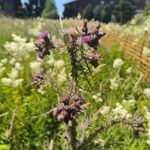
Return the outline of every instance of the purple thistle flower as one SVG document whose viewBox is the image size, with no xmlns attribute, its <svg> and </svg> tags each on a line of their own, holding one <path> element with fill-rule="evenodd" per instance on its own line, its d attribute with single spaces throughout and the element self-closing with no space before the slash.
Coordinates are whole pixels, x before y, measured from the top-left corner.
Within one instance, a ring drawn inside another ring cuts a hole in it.
<svg viewBox="0 0 150 150">
<path fill-rule="evenodd" d="M 46 32 L 41 32 L 39 36 L 40 39 L 43 39 L 48 38 L 48 32 L 44 31 Z"/>
<path fill-rule="evenodd" d="M 90 42 L 90 36 L 86 36 L 88 35 L 82 37 L 82 42 L 86 44 Z"/>
</svg>

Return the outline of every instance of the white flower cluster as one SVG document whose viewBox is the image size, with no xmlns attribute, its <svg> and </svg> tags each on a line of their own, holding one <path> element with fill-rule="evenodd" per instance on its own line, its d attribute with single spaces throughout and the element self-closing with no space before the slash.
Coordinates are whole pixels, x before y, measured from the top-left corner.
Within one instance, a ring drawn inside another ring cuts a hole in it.
<svg viewBox="0 0 150 150">
<path fill-rule="evenodd" d="M 131 74 L 132 70 L 132 68 L 130 66 L 126 71 L 127 74 Z"/>
<path fill-rule="evenodd" d="M 15 57 L 16 60 L 20 60 L 25 59 L 30 57 L 29 52 L 32 52 L 34 50 L 34 46 L 32 40 L 31 42 L 27 42 L 27 39 L 25 38 L 23 38 L 14 34 L 12 34 L 13 40 L 13 42 L 6 42 L 4 46 L 4 47 L 8 53 L 14 57 Z"/>
<path fill-rule="evenodd" d="M 93 99 L 97 102 L 103 102 L 103 99 L 101 97 L 101 93 L 97 93 L 97 94 L 92 96 Z"/>
<path fill-rule="evenodd" d="M 104 106 L 100 109 L 100 113 L 103 115 L 106 115 L 110 113 L 111 109 L 110 106 Z"/>
<path fill-rule="evenodd" d="M 47 62 L 47 64 L 50 64 L 48 65 L 53 66 L 53 69 L 49 71 L 53 74 L 53 76 L 58 79 L 55 80 L 59 83 L 58 84 L 62 85 L 60 84 L 64 83 L 67 79 L 67 78 L 65 66 L 65 62 L 62 60 L 55 60 L 54 56 L 51 52 L 51 56 L 50 54 L 49 59 Z"/>
<path fill-rule="evenodd" d="M 122 102 L 124 105 L 133 106 L 136 104 L 136 100 L 135 99 L 131 99 L 127 100 L 124 99 Z"/>
<path fill-rule="evenodd" d="M 112 115 L 113 119 L 117 120 L 124 119 L 130 119 L 132 116 L 127 110 L 123 108 L 123 106 L 119 103 L 117 103 L 116 106 L 117 107 L 112 110 Z"/>
<path fill-rule="evenodd" d="M 11 86 L 15 88 L 19 86 L 23 81 L 23 79 L 22 78 L 18 78 L 19 74 L 18 70 L 17 70 L 14 68 L 12 68 L 11 72 L 6 75 L 8 76 L 1 79 L 1 83 L 6 86 Z"/>
<path fill-rule="evenodd" d="M 145 88 L 143 92 L 144 94 L 147 98 L 150 98 L 150 88 L 146 88 L 146 90 Z"/>
<path fill-rule="evenodd" d="M 0 75 L 3 74 L 3 73 L 6 69 L 6 67 L 4 66 L 7 61 L 7 59 L 3 60 L 5 59 L 1 60 L 0 65 Z"/>
<path fill-rule="evenodd" d="M 39 61 L 34 61 L 30 63 L 30 66 L 32 75 L 38 75 L 40 72 L 42 68 L 40 67 L 42 67 L 42 63 Z"/>
<path fill-rule="evenodd" d="M 144 46 L 143 51 L 142 53 L 144 57 L 150 57 L 150 48 L 146 47 L 145 48 Z"/>
<path fill-rule="evenodd" d="M 40 36 L 39 35 L 39 34 L 41 31 L 44 25 L 44 22 L 42 22 L 38 21 L 35 25 L 34 28 L 30 28 L 28 31 L 28 33 L 34 37 Z"/>
<path fill-rule="evenodd" d="M 115 69 L 119 69 L 124 63 L 122 59 L 118 58 L 116 58 L 113 63 L 113 68 Z"/>
<path fill-rule="evenodd" d="M 115 77 L 115 78 L 110 79 L 110 89 L 115 90 L 116 90 L 120 87 L 119 86 L 120 79 L 119 79 Z"/>
</svg>

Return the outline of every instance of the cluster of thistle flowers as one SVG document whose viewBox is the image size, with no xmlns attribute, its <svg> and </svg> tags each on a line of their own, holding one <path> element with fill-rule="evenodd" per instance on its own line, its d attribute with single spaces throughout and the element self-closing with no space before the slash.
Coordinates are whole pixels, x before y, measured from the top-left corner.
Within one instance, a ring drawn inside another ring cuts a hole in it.
<svg viewBox="0 0 150 150">
<path fill-rule="evenodd" d="M 83 58 L 87 60 L 90 64 L 96 68 L 99 66 L 98 61 L 99 61 L 101 57 L 100 56 L 96 51 L 99 44 L 99 40 L 104 36 L 107 34 L 105 32 L 101 32 L 99 31 L 101 26 L 99 22 L 98 23 L 95 28 L 92 32 L 88 32 L 87 21 L 85 20 L 84 19 L 83 24 L 82 31 L 80 32 L 76 27 L 77 32 L 72 33 L 68 33 L 64 34 L 64 42 L 68 44 L 69 53 L 70 53 L 72 58 L 73 56 L 76 61 L 75 65 L 76 64 L 80 62 L 77 59 L 77 53 L 80 49 L 82 45 L 82 47 L 88 46 L 89 51 L 85 53 L 82 57 L 81 55 L 82 60 Z M 76 65 L 75 69 L 77 67 Z"/>
<path fill-rule="evenodd" d="M 38 58 L 43 59 L 45 56 L 50 54 L 49 50 L 52 48 L 54 48 L 54 45 L 48 37 L 48 32 L 41 32 L 38 40 L 35 44 L 36 48 L 35 50 L 37 54 L 37 60 Z"/>
<path fill-rule="evenodd" d="M 44 71 L 42 67 L 42 61 L 46 55 L 49 55 L 50 53 L 49 51 L 51 47 L 54 47 L 52 42 L 49 40 L 48 36 L 48 32 L 41 32 L 39 36 L 39 38 L 35 44 L 36 49 L 35 49 L 37 56 L 37 61 L 35 61 L 31 63 L 30 62 L 30 66 L 32 69 L 32 81 L 31 85 L 33 85 L 39 88 L 40 88 L 40 87 L 42 84 L 44 80 Z"/>
<path fill-rule="evenodd" d="M 42 88 L 42 85 L 44 85 L 45 78 L 48 74 L 49 75 L 55 79 L 58 84 L 59 85 L 63 84 L 67 79 L 67 77 L 65 67 L 65 63 L 64 61 L 60 59 L 61 60 L 55 60 L 54 55 L 51 51 L 51 55 L 50 53 L 50 50 L 55 47 L 54 46 L 53 42 L 48 38 L 48 32 L 41 32 L 39 36 L 39 38 L 35 44 L 36 48 L 35 50 L 37 54 L 37 60 L 30 63 L 30 65 L 32 73 L 32 82 L 31 84 L 37 87 L 38 87 L 38 89 Z M 43 65 L 50 65 L 48 70 L 43 70 Z M 44 63 L 45 61 L 47 59 L 46 64 Z M 46 56 L 46 59 L 45 58 Z"/>
<path fill-rule="evenodd" d="M 92 49 L 86 57 L 87 61 L 88 59 L 89 61 L 94 67 L 95 68 L 99 67 L 98 66 L 98 62 L 100 59 L 100 55 L 96 52 L 98 51 L 96 51 L 99 44 L 99 40 L 104 36 L 107 34 L 104 32 L 100 32 L 100 30 L 101 24 L 98 22 L 94 30 L 91 32 L 88 31 L 88 26 L 86 25 L 88 25 L 86 20 L 83 21 L 82 34 L 81 32 L 82 36 L 82 39 L 83 43 L 88 45 L 88 46 L 92 48 Z"/>
<path fill-rule="evenodd" d="M 84 108 L 84 100 L 82 96 L 75 90 L 74 89 L 72 90 L 67 94 L 60 97 L 60 102 L 59 107 L 58 105 L 55 109 L 54 107 L 52 113 L 54 117 L 55 118 L 59 121 L 65 122 L 67 125 L 71 125 L 72 121 L 74 120 L 78 113 L 82 112 L 82 111 Z"/>
</svg>

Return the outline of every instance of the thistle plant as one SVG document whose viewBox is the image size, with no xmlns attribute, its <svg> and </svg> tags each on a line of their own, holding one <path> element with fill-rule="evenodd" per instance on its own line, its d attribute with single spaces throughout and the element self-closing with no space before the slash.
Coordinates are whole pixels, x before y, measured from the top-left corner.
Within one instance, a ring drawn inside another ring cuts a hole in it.
<svg viewBox="0 0 150 150">
<path fill-rule="evenodd" d="M 48 37 L 48 32 L 41 32 L 39 36 L 39 38 L 37 42 L 35 43 L 36 49 L 35 50 L 37 53 L 37 58 L 43 59 L 45 56 L 50 54 L 50 51 L 48 51 L 52 48 L 54 48 L 54 44 L 53 43 Z"/>
</svg>

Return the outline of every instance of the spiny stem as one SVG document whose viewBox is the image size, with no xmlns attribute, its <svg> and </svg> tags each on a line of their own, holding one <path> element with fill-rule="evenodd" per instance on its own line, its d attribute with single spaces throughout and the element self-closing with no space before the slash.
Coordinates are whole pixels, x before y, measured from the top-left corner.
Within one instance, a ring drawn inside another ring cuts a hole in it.
<svg viewBox="0 0 150 150">
<path fill-rule="evenodd" d="M 77 137 L 76 139 L 77 135 L 76 130 L 77 124 L 75 120 L 73 120 L 71 126 L 66 127 L 68 128 L 68 132 L 69 138 L 68 136 L 69 140 L 69 143 L 71 147 L 71 150 L 77 150 Z"/>
</svg>

